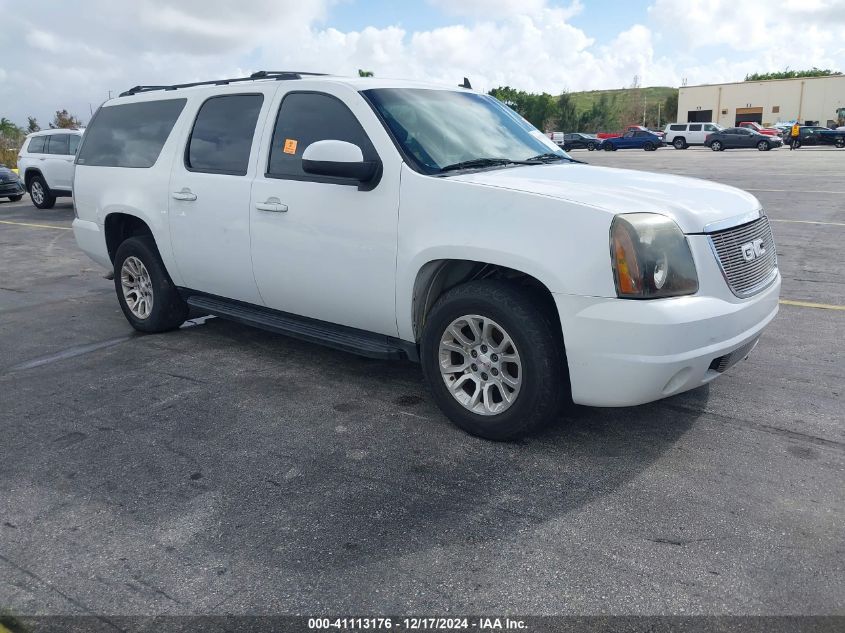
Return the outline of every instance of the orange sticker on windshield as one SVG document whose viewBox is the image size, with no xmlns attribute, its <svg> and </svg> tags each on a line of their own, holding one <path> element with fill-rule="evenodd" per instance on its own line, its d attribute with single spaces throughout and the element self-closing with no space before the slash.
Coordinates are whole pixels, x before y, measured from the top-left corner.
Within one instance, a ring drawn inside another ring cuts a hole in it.
<svg viewBox="0 0 845 633">
<path fill-rule="evenodd" d="M 298 142 L 294 139 L 285 139 L 283 150 L 285 154 L 295 154 L 296 152 Z"/>
</svg>

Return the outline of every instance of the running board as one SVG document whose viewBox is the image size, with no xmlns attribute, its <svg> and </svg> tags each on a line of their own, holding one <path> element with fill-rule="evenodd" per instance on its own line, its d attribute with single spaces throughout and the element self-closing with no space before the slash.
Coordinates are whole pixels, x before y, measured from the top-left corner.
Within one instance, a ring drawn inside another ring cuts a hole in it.
<svg viewBox="0 0 845 633">
<path fill-rule="evenodd" d="M 416 344 L 399 339 L 366 331 L 312 319 L 249 304 L 206 295 L 192 294 L 190 290 L 180 289 L 185 294 L 188 305 L 196 310 L 240 323 L 369 358 L 382 359 L 407 359 L 418 362 L 419 358 Z"/>
</svg>

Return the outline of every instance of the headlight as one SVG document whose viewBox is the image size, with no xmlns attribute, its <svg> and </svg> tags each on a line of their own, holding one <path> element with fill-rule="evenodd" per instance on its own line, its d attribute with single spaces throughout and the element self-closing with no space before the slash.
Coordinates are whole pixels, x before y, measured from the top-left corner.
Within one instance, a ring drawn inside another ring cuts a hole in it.
<svg viewBox="0 0 845 633">
<path fill-rule="evenodd" d="M 665 216 L 654 213 L 634 213 L 616 216 L 612 222 L 610 234 L 611 257 L 617 294 L 619 298 L 640 299 L 658 298 L 694 294 L 698 289 L 697 274 L 687 239 L 675 222 Z"/>
</svg>

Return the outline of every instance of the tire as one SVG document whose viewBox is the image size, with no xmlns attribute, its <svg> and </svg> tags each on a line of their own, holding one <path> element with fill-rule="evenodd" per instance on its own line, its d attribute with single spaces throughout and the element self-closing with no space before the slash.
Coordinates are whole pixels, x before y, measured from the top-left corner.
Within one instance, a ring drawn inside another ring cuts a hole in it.
<svg viewBox="0 0 845 633">
<path fill-rule="evenodd" d="M 714 151 L 722 151 L 723 146 L 721 142 L 719 141 L 713 141 L 710 146 L 711 150 Z"/>
<path fill-rule="evenodd" d="M 31 179 L 28 185 L 28 191 L 34 206 L 40 209 L 51 209 L 55 204 L 56 198 L 52 193 L 41 175 L 37 174 Z"/>
<path fill-rule="evenodd" d="M 837 138 L 835 141 L 835 146 L 840 149 L 845 148 L 845 138 Z"/>
<path fill-rule="evenodd" d="M 653 151 L 655 148 L 653 144 L 649 142 L 648 142 L 643 145 L 644 152 L 645 151 Z"/>
<path fill-rule="evenodd" d="M 438 406 L 454 424 L 471 434 L 491 440 L 502 441 L 520 437 L 555 419 L 570 392 L 563 344 L 556 315 L 543 307 L 544 303 L 534 290 L 501 280 L 480 280 L 454 287 L 439 298 L 427 318 L 421 341 L 421 360 L 426 381 Z M 505 362 L 492 351 L 497 347 L 480 345 L 486 340 L 493 342 L 512 357 L 519 359 L 519 364 Z M 489 326 L 490 335 L 485 339 L 473 334 L 465 317 L 473 317 L 479 335 Z M 518 379 L 516 391 L 511 390 L 500 378 Z M 457 371 L 451 373 L 442 371 L 440 362 L 451 363 Z M 464 338 L 462 342 L 451 334 L 453 325 Z M 503 396 L 503 388 L 514 398 L 509 404 Z M 495 337 L 504 332 L 513 345 L 506 345 L 504 337 Z M 475 393 L 483 394 L 472 410 Z M 446 350 L 441 344 L 452 346 Z"/>
<path fill-rule="evenodd" d="M 188 317 L 188 306 L 178 293 L 163 264 L 152 236 L 136 236 L 129 238 L 120 244 L 114 257 L 114 278 L 115 288 L 122 311 L 132 327 L 139 331 L 151 333 L 168 331 L 179 327 Z M 145 295 L 146 305 L 139 301 L 130 307 L 131 296 Z M 124 290 L 124 283 L 129 287 L 139 288 Z"/>
<path fill-rule="evenodd" d="M 8 198 L 10 202 L 17 202 L 21 200 L 23 196 L 21 195 L 17 195 L 13 196 L 9 196 Z"/>
<path fill-rule="evenodd" d="M 614 149 L 611 143 L 605 142 L 604 142 L 602 146 L 602 148 L 606 151 L 611 151 Z"/>
<path fill-rule="evenodd" d="M 595 143 L 592 142 L 587 145 L 588 152 L 589 151 L 593 151 L 597 148 L 596 147 Z"/>
<path fill-rule="evenodd" d="M 768 141 L 762 140 L 760 141 L 759 141 L 757 145 L 757 149 L 760 151 L 766 151 L 770 149 L 770 145 Z"/>
<path fill-rule="evenodd" d="M 674 148 L 679 150 L 686 149 L 687 145 L 684 137 L 678 137 L 674 139 L 672 144 Z"/>
</svg>

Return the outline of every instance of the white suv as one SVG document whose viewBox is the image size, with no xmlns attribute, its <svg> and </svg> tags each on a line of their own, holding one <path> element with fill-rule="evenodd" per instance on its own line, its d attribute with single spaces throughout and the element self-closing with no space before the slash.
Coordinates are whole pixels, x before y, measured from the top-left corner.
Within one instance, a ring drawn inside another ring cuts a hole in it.
<svg viewBox="0 0 845 633">
<path fill-rule="evenodd" d="M 83 130 L 71 129 L 52 129 L 29 134 L 17 160 L 20 175 L 34 205 L 40 209 L 53 208 L 57 197 L 71 196 L 74 168 L 74 158 L 83 134 Z"/>
<path fill-rule="evenodd" d="M 666 125 L 664 141 L 677 149 L 685 149 L 689 146 L 696 145 L 704 145 L 706 137 L 710 134 L 724 129 L 721 125 L 714 123 L 674 123 Z"/>
<path fill-rule="evenodd" d="M 137 87 L 102 105 L 90 124 L 76 160 L 74 233 L 80 247 L 99 263 L 113 269 L 117 298 L 128 321 L 141 332 L 159 332 L 179 327 L 190 308 L 371 357 L 419 360 L 435 400 L 452 421 L 471 433 L 494 439 L 511 438 L 554 418 L 565 401 L 597 406 L 625 406 L 648 402 L 708 383 L 748 354 L 777 311 L 780 282 L 771 230 L 758 201 L 748 193 L 715 183 L 660 174 L 596 167 L 575 161 L 505 105 L 485 94 L 412 82 L 261 72 L 251 77 L 169 87 Z"/>
</svg>

